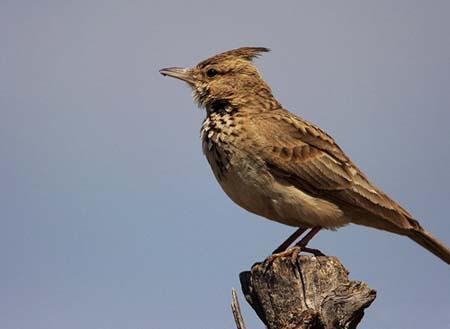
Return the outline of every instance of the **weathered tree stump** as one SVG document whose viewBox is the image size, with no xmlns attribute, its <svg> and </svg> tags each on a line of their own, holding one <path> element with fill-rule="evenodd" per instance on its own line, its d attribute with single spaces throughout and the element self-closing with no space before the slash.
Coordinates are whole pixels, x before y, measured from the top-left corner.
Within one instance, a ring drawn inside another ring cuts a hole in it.
<svg viewBox="0 0 450 329">
<path fill-rule="evenodd" d="M 250 271 L 242 272 L 240 276 L 242 290 L 248 302 L 268 329 L 334 329 L 341 328 L 350 329 L 356 327 L 364 315 L 364 310 L 376 299 L 376 291 L 369 288 L 366 283 L 358 281 L 349 281 L 347 271 L 336 257 L 320 256 L 308 256 L 302 255 L 293 260 L 289 257 L 278 257 L 271 263 L 266 262 L 255 264 Z"/>
</svg>

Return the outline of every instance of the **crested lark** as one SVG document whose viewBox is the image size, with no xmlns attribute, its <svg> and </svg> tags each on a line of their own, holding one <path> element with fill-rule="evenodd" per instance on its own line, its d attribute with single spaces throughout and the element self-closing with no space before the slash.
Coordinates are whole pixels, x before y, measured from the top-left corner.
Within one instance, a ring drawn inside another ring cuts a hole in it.
<svg viewBox="0 0 450 329">
<path fill-rule="evenodd" d="M 203 150 L 215 176 L 226 194 L 237 204 L 249 211 L 272 220 L 300 228 L 275 251 L 282 252 L 308 228 L 312 229 L 297 245 L 304 246 L 321 228 L 334 229 L 352 223 L 363 225 L 407 236 L 450 265 L 450 250 L 421 227 L 419 223 L 404 209 L 371 183 L 346 155 L 331 137 L 319 128 L 284 109 L 272 94 L 271 90 L 252 63 L 252 59 L 269 49 L 257 47 L 244 47 L 219 54 L 203 61 L 191 68 L 167 68 L 160 70 L 161 74 L 184 80 L 193 90 L 193 96 L 198 105 L 206 109 L 206 116 L 201 131 Z"/>
</svg>

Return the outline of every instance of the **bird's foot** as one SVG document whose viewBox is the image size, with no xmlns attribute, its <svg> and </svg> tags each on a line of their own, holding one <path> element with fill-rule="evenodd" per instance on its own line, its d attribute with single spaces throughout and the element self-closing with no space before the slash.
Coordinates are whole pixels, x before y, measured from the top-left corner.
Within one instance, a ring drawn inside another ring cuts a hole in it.
<svg viewBox="0 0 450 329">
<path fill-rule="evenodd" d="M 264 264 L 265 271 L 264 272 L 268 271 L 267 270 L 273 263 L 277 258 L 284 257 L 289 257 L 291 262 L 294 267 L 297 262 L 298 257 L 301 252 L 306 252 L 312 254 L 317 257 L 318 256 L 325 256 L 325 254 L 320 251 L 321 250 L 305 247 L 299 246 L 295 246 L 293 247 L 288 249 L 284 251 L 278 253 L 274 253 L 265 259 Z"/>
<path fill-rule="evenodd" d="M 324 253 L 317 249 L 310 248 L 306 247 L 301 247 L 301 251 L 302 251 L 313 254 L 313 255 L 317 257 L 318 256 L 327 256 Z"/>
<path fill-rule="evenodd" d="M 264 272 L 268 271 L 267 270 L 273 263 L 277 258 L 284 257 L 290 257 L 291 263 L 294 264 L 296 263 L 299 253 L 301 252 L 303 248 L 296 246 L 283 251 L 278 253 L 274 253 L 265 259 L 264 264 L 265 271 Z"/>
</svg>

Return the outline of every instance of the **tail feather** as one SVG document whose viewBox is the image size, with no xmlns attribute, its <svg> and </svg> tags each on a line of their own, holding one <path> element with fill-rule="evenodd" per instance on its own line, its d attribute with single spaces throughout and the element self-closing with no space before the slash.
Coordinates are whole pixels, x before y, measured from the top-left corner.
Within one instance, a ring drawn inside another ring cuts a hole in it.
<svg viewBox="0 0 450 329">
<path fill-rule="evenodd" d="M 415 229 L 410 229 L 407 235 L 410 238 L 444 261 L 450 265 L 450 249 L 445 246 L 442 242 L 435 238 L 428 232 L 420 228 L 413 228 Z"/>
</svg>

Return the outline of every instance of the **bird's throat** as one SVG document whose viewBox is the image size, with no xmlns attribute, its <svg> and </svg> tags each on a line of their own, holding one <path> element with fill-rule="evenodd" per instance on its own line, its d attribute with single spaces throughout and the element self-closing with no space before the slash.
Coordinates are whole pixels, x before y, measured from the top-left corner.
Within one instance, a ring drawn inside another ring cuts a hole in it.
<svg viewBox="0 0 450 329">
<path fill-rule="evenodd" d="M 237 111 L 237 108 L 233 107 L 229 101 L 220 99 L 212 102 L 211 105 L 206 108 L 208 116 L 209 115 L 213 113 L 228 113 Z"/>
</svg>

